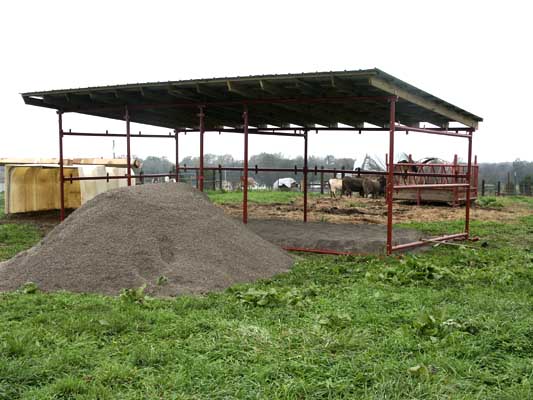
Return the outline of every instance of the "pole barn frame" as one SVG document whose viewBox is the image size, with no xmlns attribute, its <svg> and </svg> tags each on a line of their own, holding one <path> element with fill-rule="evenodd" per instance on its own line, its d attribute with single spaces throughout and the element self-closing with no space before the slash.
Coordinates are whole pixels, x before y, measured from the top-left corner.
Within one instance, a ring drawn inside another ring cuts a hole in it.
<svg viewBox="0 0 533 400">
<path fill-rule="evenodd" d="M 249 133 L 248 128 L 248 108 L 246 104 L 243 104 L 244 111 L 243 112 L 244 145 L 243 170 L 242 186 L 243 184 L 243 193 L 242 220 L 245 225 L 248 221 L 248 164 L 249 159 L 248 150 L 248 137 Z"/>
<path fill-rule="evenodd" d="M 303 174 L 303 222 L 308 221 L 308 130 L 323 131 L 345 131 L 360 132 L 389 131 L 389 149 L 386 158 L 387 169 L 385 173 L 372 171 L 357 171 L 357 175 L 386 175 L 387 234 L 386 253 L 390 255 L 395 252 L 442 241 L 468 239 L 470 234 L 470 211 L 472 175 L 472 137 L 478 122 L 482 119 L 428 94 L 376 69 L 344 72 L 238 78 L 227 80 L 228 91 L 247 98 L 241 100 L 217 98 L 213 100 L 195 101 L 163 102 L 152 104 L 136 101 L 124 101 L 124 105 L 110 106 L 108 98 L 104 99 L 104 94 L 89 92 L 91 101 L 97 101 L 102 96 L 101 106 L 95 108 L 77 104 L 70 104 L 72 97 L 80 95 L 83 89 L 22 94 L 27 104 L 57 109 L 59 130 L 60 208 L 60 220 L 65 219 L 65 206 L 64 183 L 78 180 L 127 179 L 128 187 L 132 185 L 131 162 L 131 138 L 172 138 L 175 142 L 175 179 L 179 182 L 179 135 L 194 132 L 199 132 L 200 149 L 199 167 L 182 167 L 198 172 L 197 188 L 204 191 L 205 171 L 242 171 L 243 196 L 242 211 L 242 220 L 245 225 L 248 221 L 249 135 L 300 137 L 304 139 L 303 167 L 285 168 L 262 168 L 255 166 L 254 172 L 290 172 Z M 457 233 L 394 246 L 393 233 L 393 200 L 395 192 L 406 189 L 420 190 L 425 188 L 465 188 L 466 195 L 464 232 Z M 468 156 L 466 173 L 458 174 L 455 160 L 452 173 L 427 173 L 395 172 L 394 152 L 396 132 L 414 132 L 468 139 Z M 63 140 L 65 136 L 106 137 L 125 137 L 127 149 L 127 173 L 123 176 L 64 177 Z M 356 80 L 361 76 L 368 80 L 367 95 L 313 96 L 256 98 L 249 96 L 249 89 L 241 85 L 260 78 L 261 89 L 276 95 L 280 93 L 279 79 L 295 80 L 297 86 L 302 84 L 306 91 L 317 91 L 316 83 L 310 84 L 309 78 L 320 80 L 323 87 L 331 75 L 331 86 L 336 88 L 336 94 L 352 90 L 346 78 L 354 75 Z M 244 158 L 243 167 L 205 167 L 204 162 L 204 142 L 206 132 L 230 132 L 244 134 Z M 126 133 L 96 133 L 64 131 L 63 126 L 63 114 L 70 112 L 121 119 L 126 122 Z M 198 129 L 176 127 L 169 135 L 155 134 L 131 134 L 130 121 L 162 126 L 171 123 L 174 113 L 183 121 L 195 121 L 194 112 L 187 112 L 192 108 L 198 110 L 197 119 Z M 330 118 L 348 118 L 355 103 L 360 107 L 355 109 L 355 115 L 369 109 L 370 113 L 362 113 L 372 120 L 387 121 L 388 127 L 368 128 L 359 123 L 346 127 L 341 127 L 327 121 L 330 114 L 341 110 L 341 114 Z M 411 104 L 411 108 L 401 107 L 400 112 L 405 121 L 420 119 L 425 116 L 445 126 L 440 128 L 423 128 L 400 123 L 397 104 L 400 99 L 405 103 Z M 423 184 L 395 184 L 394 177 L 398 175 L 420 177 L 450 178 L 455 183 Z M 206 126 L 206 116 L 215 120 L 236 116 L 238 106 L 242 111 L 241 119 L 242 127 Z M 217 92 L 208 84 L 219 85 L 222 79 L 196 82 L 196 89 L 216 98 Z M 119 87 L 87 88 L 97 90 L 113 90 L 114 98 L 120 98 L 120 93 L 133 85 Z M 300 123 L 298 128 L 282 126 L 277 122 L 294 117 Z M 466 127 L 450 128 L 442 119 L 465 121 Z M 298 249 L 296 250 L 331 254 L 346 254 L 326 249 Z M 173 176 L 169 174 L 142 174 L 141 178 Z M 170 94 L 182 96 L 184 91 L 167 89 Z M 250 127 L 250 118 L 262 120 L 260 124 Z M 321 169 L 320 173 L 338 173 L 337 169 Z M 194 84 L 195 81 L 179 81 L 175 84 Z M 328 126 L 317 126 L 313 121 L 326 122 Z M 388 105 L 388 119 L 382 114 Z M 413 105 L 418 106 L 417 114 L 412 111 Z M 268 127 L 269 121 L 278 127 Z M 148 91 L 152 84 L 145 84 Z M 319 172 L 315 165 L 314 174 Z M 459 179 L 463 179 L 463 183 L 457 183 Z M 142 98 L 145 92 L 141 88 Z"/>
</svg>

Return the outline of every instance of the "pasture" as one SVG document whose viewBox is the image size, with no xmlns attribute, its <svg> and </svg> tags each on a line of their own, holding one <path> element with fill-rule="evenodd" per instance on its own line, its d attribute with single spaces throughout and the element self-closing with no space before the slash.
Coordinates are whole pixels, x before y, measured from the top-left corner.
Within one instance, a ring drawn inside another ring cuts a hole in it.
<svg viewBox="0 0 533 400">
<path fill-rule="evenodd" d="M 298 261 L 291 272 L 258 283 L 236 286 L 220 293 L 197 296 L 182 296 L 167 300 L 147 298 L 140 290 L 113 297 L 64 293 L 41 293 L 34 285 L 27 285 L 15 293 L 0 294 L 0 399 L 139 399 L 144 398 L 209 399 L 322 399 L 326 398 L 369 399 L 442 398 L 465 399 L 524 399 L 533 397 L 533 295 L 533 198 L 507 198 L 487 202 L 475 211 L 484 217 L 472 223 L 472 232 L 483 240 L 454 245 L 441 245 L 423 253 L 396 258 L 295 255 Z M 7 258 L 36 242 L 42 233 L 30 223 L 1 218 L 0 257 Z M 447 209 L 451 217 L 437 223 L 429 218 L 401 220 L 401 225 L 433 234 L 460 230 L 461 224 L 454 218 L 456 210 Z M 273 202 L 298 209 L 301 198 L 298 193 L 250 193 L 257 205 Z M 342 200 L 347 207 L 369 211 L 380 201 L 354 198 Z M 235 194 L 209 194 L 215 201 L 231 212 Z M 315 204 L 325 201 L 331 208 L 330 199 L 315 196 Z"/>
</svg>

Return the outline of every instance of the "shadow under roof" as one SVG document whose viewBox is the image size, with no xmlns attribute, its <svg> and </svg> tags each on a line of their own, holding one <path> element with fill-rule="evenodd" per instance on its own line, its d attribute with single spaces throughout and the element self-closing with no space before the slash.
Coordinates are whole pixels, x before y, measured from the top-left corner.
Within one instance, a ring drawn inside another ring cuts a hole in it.
<svg viewBox="0 0 533 400">
<path fill-rule="evenodd" d="M 198 128 L 198 105 L 204 105 L 206 129 L 215 129 L 225 126 L 238 127 L 242 125 L 243 104 L 247 104 L 249 111 L 249 125 L 259 127 L 270 125 L 288 128 L 291 124 L 307 127 L 323 126 L 335 128 L 339 123 L 360 128 L 364 122 L 385 127 L 389 122 L 388 96 L 397 96 L 396 121 L 402 124 L 414 127 L 423 121 L 446 128 L 450 122 L 456 122 L 475 129 L 482 118 L 415 87 L 378 69 L 220 78 L 132 84 L 23 93 L 22 96 L 26 104 L 114 119 L 124 120 L 125 105 L 129 107 L 130 121 L 173 129 Z"/>
</svg>

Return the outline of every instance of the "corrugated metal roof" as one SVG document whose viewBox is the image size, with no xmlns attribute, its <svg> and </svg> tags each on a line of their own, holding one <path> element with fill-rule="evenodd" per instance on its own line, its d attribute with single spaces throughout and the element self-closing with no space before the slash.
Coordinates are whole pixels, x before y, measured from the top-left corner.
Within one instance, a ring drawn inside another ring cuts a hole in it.
<svg viewBox="0 0 533 400">
<path fill-rule="evenodd" d="M 247 76 L 129 84 L 23 93 L 22 97 L 27 104 L 123 120 L 125 105 L 130 108 L 131 121 L 170 128 L 195 128 L 198 124 L 197 110 L 194 106 L 205 105 L 206 129 L 215 129 L 222 126 L 238 126 L 242 124 L 243 103 L 247 103 L 249 108 L 249 121 L 252 126 L 274 125 L 283 127 L 292 124 L 309 127 L 318 125 L 334 127 L 339 123 L 357 127 L 365 122 L 381 126 L 389 123 L 387 96 L 398 96 L 397 113 L 397 122 L 408 125 L 415 125 L 422 121 L 445 127 L 450 122 L 458 122 L 467 126 L 476 127 L 481 118 L 392 76 L 378 69 L 320 72 L 313 73 Z"/>
</svg>

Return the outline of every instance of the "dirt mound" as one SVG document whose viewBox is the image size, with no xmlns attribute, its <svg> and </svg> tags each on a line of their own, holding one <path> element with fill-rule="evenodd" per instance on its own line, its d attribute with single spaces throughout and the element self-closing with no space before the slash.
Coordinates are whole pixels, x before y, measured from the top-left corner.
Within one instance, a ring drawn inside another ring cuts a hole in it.
<svg viewBox="0 0 533 400">
<path fill-rule="evenodd" d="M 123 288 L 134 288 L 147 284 L 147 292 L 163 296 L 221 290 L 238 282 L 247 282 L 269 277 L 288 270 L 293 262 L 289 255 L 249 230 L 239 222 L 227 217 L 202 194 L 188 185 L 169 183 L 117 189 L 99 195 L 78 209 L 46 236 L 38 245 L 6 262 L 0 264 L 0 290 L 14 290 L 30 280 L 46 291 L 65 290 L 79 292 L 91 292 L 115 295 Z"/>
</svg>

